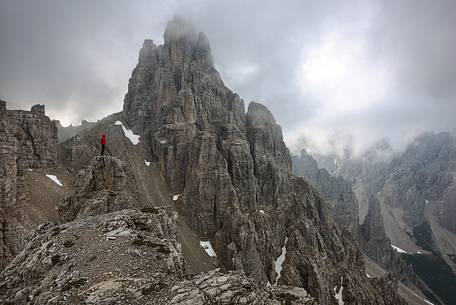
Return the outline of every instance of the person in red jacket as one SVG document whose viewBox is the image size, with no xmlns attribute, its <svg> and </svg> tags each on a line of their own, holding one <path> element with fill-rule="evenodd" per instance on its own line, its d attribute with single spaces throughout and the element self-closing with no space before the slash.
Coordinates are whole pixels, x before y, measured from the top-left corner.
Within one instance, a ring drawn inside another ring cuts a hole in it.
<svg viewBox="0 0 456 305">
<path fill-rule="evenodd" d="M 101 140 L 101 144 L 102 148 L 101 153 L 102 157 L 104 155 L 105 147 L 107 143 L 106 136 L 105 134 L 102 134 Z"/>
</svg>

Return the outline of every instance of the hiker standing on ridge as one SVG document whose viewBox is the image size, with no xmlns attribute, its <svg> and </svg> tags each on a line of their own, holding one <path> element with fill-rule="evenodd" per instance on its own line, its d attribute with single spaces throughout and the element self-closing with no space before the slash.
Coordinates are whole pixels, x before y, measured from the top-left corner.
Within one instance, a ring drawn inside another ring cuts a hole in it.
<svg viewBox="0 0 456 305">
<path fill-rule="evenodd" d="M 101 141 L 102 150 L 101 151 L 101 156 L 103 156 L 104 155 L 105 147 L 107 143 L 106 139 L 106 135 L 104 134 L 102 134 Z"/>
</svg>

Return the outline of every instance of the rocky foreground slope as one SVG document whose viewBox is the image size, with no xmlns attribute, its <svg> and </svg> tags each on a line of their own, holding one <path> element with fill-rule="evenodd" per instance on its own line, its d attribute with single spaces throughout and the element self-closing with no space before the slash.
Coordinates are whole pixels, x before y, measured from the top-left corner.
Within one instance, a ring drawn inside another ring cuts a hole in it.
<svg viewBox="0 0 456 305">
<path fill-rule="evenodd" d="M 86 218 L 56 226 L 45 224 L 39 227 L 27 246 L 4 271 L 0 276 L 0 304 L 10 305 L 25 304 L 181 304 L 309 304 L 316 304 L 304 289 L 281 286 L 260 288 L 241 272 L 224 274 L 216 270 L 197 277 L 185 280 L 184 275 L 185 266 L 180 244 L 176 241 L 176 224 L 177 214 L 169 208 L 150 208 L 143 211 L 128 210 Z"/>
</svg>

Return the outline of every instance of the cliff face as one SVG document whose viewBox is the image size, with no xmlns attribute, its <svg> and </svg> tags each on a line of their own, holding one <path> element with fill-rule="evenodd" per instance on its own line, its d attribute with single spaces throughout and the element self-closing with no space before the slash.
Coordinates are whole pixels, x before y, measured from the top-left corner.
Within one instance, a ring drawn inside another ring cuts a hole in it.
<svg viewBox="0 0 456 305">
<path fill-rule="evenodd" d="M 359 226 L 358 207 L 358 202 L 355 193 L 353 192 L 351 183 L 341 177 L 334 177 L 325 169 L 319 169 L 316 160 L 303 149 L 300 157 L 293 156 L 293 171 L 294 175 L 305 178 L 311 185 L 317 189 L 319 193 L 326 201 L 330 207 L 331 214 L 339 225 L 349 230 L 352 235 L 358 242 L 363 253 L 383 268 L 392 273 L 406 283 L 411 283 L 414 281 L 412 268 L 411 270 L 400 257 L 398 253 L 392 249 L 390 240 L 386 234 L 379 201 L 375 196 L 371 195 L 368 201 L 368 212 L 364 219 L 363 224 Z"/>
<path fill-rule="evenodd" d="M 304 180 L 292 176 L 290 155 L 283 142 L 281 130 L 267 108 L 257 103 L 251 103 L 246 115 L 243 101 L 226 87 L 213 66 L 210 46 L 204 34 L 198 33 L 183 20 L 176 18 L 167 25 L 164 45 L 157 46 L 146 39 L 140 53 L 138 63 L 132 74 L 124 104 L 125 124 L 140 136 L 153 159 L 159 163 L 161 172 L 177 199 L 176 204 L 179 212 L 200 237 L 212 241 L 221 265 L 227 269 L 243 270 L 264 286 L 267 282 L 303 287 L 322 304 L 336 304 L 333 288 L 343 282 L 345 304 L 392 304 L 382 298 L 377 284 L 366 278 L 362 257 L 349 233 L 339 228 L 329 215 L 327 205 Z M 281 265 L 277 260 L 282 254 L 285 258 Z M 402 303 L 398 298 L 394 304 Z"/>
<path fill-rule="evenodd" d="M 77 218 L 82 218 L 87 216 L 98 215 L 130 208 L 141 208 L 141 206 L 127 190 L 126 185 L 127 176 L 124 162 L 112 156 L 96 156 L 92 161 L 90 165 L 79 172 L 75 182 L 75 191 L 70 196 L 66 197 L 58 209 L 63 221 L 71 221 Z"/>
<path fill-rule="evenodd" d="M 337 160 L 336 174 L 341 176 L 353 183 L 353 188 L 360 204 L 360 219 L 364 220 L 364 227 L 378 228 L 383 221 L 386 234 L 392 244 L 400 249 L 400 256 L 413 264 L 413 268 L 422 281 L 448 303 L 454 302 L 454 297 L 447 295 L 444 291 L 451 291 L 450 286 L 454 284 L 456 266 L 454 258 L 456 254 L 456 235 L 454 231 L 456 202 L 454 197 L 456 165 L 456 142 L 454 134 L 443 132 L 441 133 L 425 133 L 419 136 L 400 152 L 394 153 L 389 145 L 384 141 L 372 147 L 361 156 Z M 376 241 L 369 245 L 368 241 L 362 246 L 374 249 L 378 247 L 386 249 L 385 239 L 380 232 L 370 234 Z M 447 278 L 438 283 L 433 282 L 433 276 L 426 271 L 439 269 L 449 270 Z M 374 196 L 378 199 L 380 208 L 368 210 L 370 196 Z M 386 255 L 379 255 L 375 260 L 385 268 Z M 440 267 L 433 265 L 437 260 Z M 374 256 L 379 251 L 371 251 Z M 407 269 L 402 272 L 408 274 Z"/>
<path fill-rule="evenodd" d="M 47 117 L 43 105 L 34 105 L 30 111 L 12 110 L 6 110 L 6 102 L 0 100 L 0 270 L 18 253 L 24 241 L 24 236 L 33 224 L 32 222 L 22 210 L 22 206 L 27 199 L 25 177 L 28 169 L 56 166 L 56 159 L 57 130 L 54 122 Z"/>
<path fill-rule="evenodd" d="M 375 196 L 371 195 L 369 198 L 369 208 L 368 213 L 363 223 L 360 227 L 360 233 L 359 240 L 361 248 L 365 254 L 386 270 L 395 274 L 405 283 L 410 283 L 417 282 L 413 276 L 413 272 L 411 267 L 406 265 L 406 263 L 401 259 L 399 254 L 391 246 L 391 242 L 386 233 L 381 211 L 380 201 Z"/>
<path fill-rule="evenodd" d="M 340 177 L 334 177 L 325 169 L 319 169 L 317 162 L 312 156 L 308 154 L 306 150 L 302 150 L 300 156 L 293 156 L 293 174 L 296 176 L 305 178 L 313 187 L 315 187 L 322 196 L 329 204 L 332 215 L 338 224 L 347 228 L 356 240 L 358 238 L 359 222 L 358 201 L 352 189 L 351 183 Z"/>
</svg>

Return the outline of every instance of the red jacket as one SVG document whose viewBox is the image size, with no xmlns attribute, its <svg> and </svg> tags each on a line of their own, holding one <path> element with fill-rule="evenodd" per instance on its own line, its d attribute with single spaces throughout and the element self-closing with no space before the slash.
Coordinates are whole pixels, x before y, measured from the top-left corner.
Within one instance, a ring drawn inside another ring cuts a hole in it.
<svg viewBox="0 0 456 305">
<path fill-rule="evenodd" d="M 102 145 L 106 145 L 107 141 L 106 142 L 106 137 L 104 134 L 101 138 L 101 143 Z"/>
</svg>

